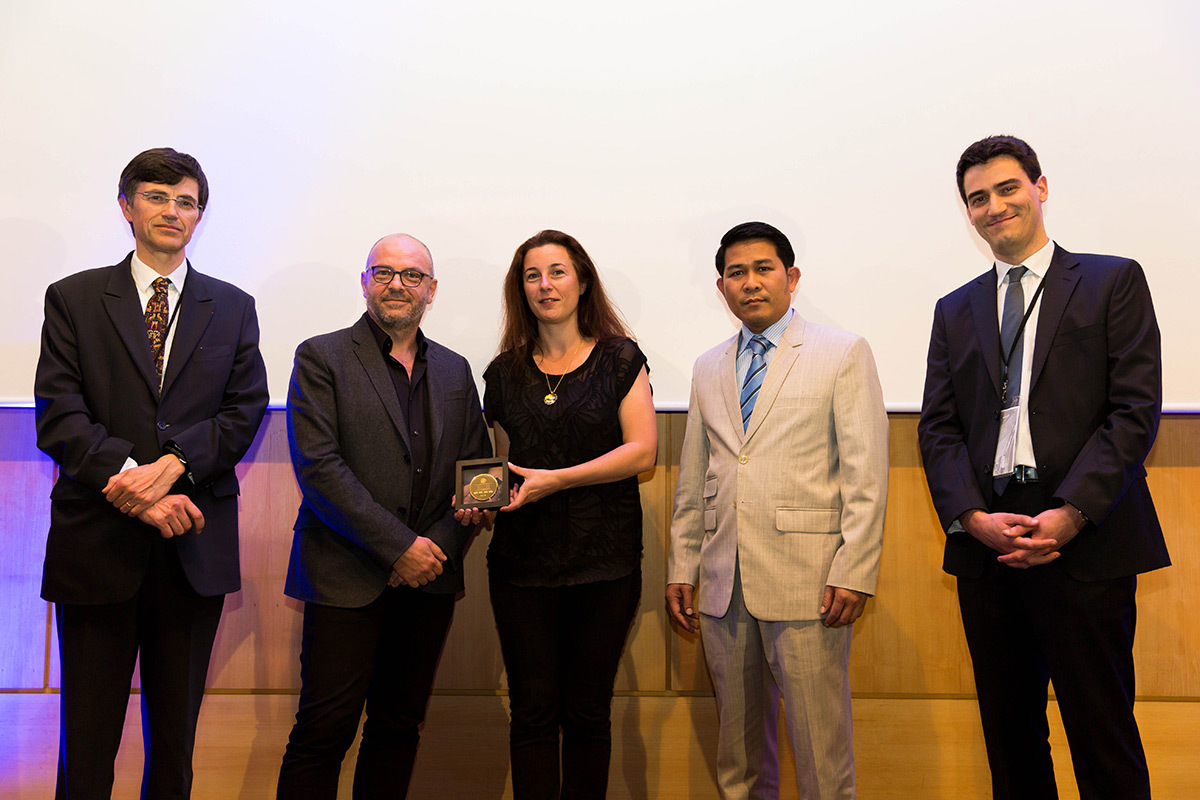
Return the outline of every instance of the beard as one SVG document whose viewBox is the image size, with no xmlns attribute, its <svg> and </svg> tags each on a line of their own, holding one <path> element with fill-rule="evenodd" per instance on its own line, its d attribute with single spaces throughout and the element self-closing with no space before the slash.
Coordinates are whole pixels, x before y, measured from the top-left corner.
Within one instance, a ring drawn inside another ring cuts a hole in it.
<svg viewBox="0 0 1200 800">
<path fill-rule="evenodd" d="M 426 305 L 411 294 L 407 295 L 408 304 L 400 309 L 390 309 L 383 304 L 383 300 L 400 298 L 402 295 L 390 294 L 375 298 L 367 297 L 367 306 L 370 314 L 381 328 L 390 333 L 411 330 L 419 325 L 423 317 Z"/>
</svg>

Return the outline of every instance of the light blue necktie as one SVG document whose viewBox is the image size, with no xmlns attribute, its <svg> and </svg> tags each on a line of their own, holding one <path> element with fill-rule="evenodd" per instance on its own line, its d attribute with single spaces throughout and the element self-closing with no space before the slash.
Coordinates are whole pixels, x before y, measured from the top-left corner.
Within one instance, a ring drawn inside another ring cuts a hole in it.
<svg viewBox="0 0 1200 800">
<path fill-rule="evenodd" d="M 764 355 L 770 344 L 761 334 L 755 334 L 747 344 L 753 354 L 740 395 L 740 405 L 744 431 L 746 429 L 756 401 L 757 395 L 765 377 L 766 365 Z"/>
</svg>

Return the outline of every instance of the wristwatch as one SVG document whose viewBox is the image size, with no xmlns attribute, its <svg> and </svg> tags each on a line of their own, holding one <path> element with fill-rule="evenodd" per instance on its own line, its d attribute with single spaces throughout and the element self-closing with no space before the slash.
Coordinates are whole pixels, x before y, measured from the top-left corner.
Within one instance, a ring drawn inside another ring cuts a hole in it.
<svg viewBox="0 0 1200 800">
<path fill-rule="evenodd" d="M 173 440 L 168 440 L 163 446 L 165 453 L 176 456 L 182 464 L 184 468 L 184 476 L 190 483 L 195 484 L 194 477 L 189 467 L 187 459 L 179 445 Z"/>
</svg>

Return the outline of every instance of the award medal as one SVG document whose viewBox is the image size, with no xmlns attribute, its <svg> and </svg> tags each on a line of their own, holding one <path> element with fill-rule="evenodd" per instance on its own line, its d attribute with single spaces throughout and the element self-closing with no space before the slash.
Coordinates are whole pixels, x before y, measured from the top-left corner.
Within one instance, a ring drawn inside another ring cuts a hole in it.
<svg viewBox="0 0 1200 800">
<path fill-rule="evenodd" d="M 469 485 L 469 494 L 474 500 L 481 501 L 488 501 L 495 497 L 499 487 L 499 482 L 496 477 L 488 473 L 481 473 L 473 478 Z"/>
</svg>

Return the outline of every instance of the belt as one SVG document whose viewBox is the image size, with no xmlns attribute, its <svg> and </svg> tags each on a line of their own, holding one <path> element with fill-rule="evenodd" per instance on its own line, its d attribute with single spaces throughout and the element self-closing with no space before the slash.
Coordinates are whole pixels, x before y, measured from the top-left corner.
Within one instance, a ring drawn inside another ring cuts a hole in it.
<svg viewBox="0 0 1200 800">
<path fill-rule="evenodd" d="M 1036 468 L 1024 465 L 1017 465 L 1012 476 L 1013 481 L 1020 484 L 1031 483 L 1035 483 L 1039 481 L 1039 476 Z"/>
</svg>

